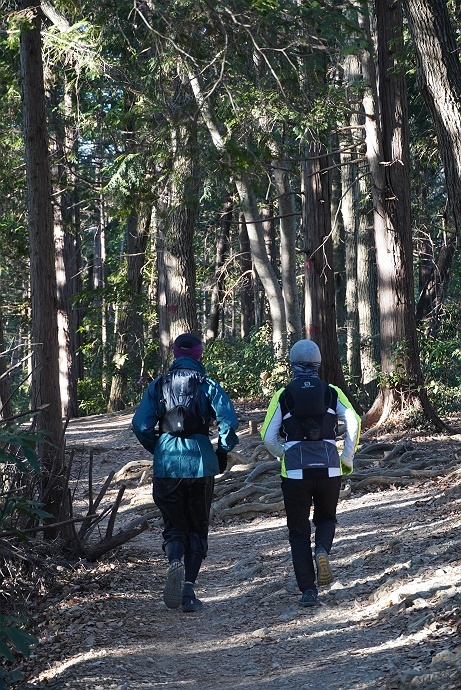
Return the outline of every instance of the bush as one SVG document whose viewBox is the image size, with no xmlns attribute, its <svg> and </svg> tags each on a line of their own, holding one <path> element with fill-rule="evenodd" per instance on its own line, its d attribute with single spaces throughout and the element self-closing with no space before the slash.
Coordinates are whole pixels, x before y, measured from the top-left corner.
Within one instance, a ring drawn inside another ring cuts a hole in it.
<svg viewBox="0 0 461 690">
<path fill-rule="evenodd" d="M 204 351 L 203 362 L 209 376 L 217 380 L 232 398 L 262 398 L 270 397 L 287 378 L 288 372 L 288 367 L 286 363 L 279 360 L 275 357 L 270 331 L 267 325 L 253 331 L 247 339 L 218 339 L 207 344 Z"/>
<path fill-rule="evenodd" d="M 103 391 L 100 378 L 96 376 L 97 377 L 86 376 L 85 378 L 77 382 L 77 394 L 79 402 L 79 412 L 81 416 L 104 413 L 107 411 L 107 400 Z"/>
<path fill-rule="evenodd" d="M 42 504 L 36 501 L 29 500 L 14 488 L 18 485 L 23 486 L 22 482 L 15 481 L 16 476 L 40 471 L 38 459 L 35 450 L 36 444 L 43 441 L 43 435 L 36 433 L 24 431 L 20 427 L 11 425 L 1 425 L 0 430 L 0 472 L 3 482 L 3 487 L 0 493 L 0 539 L 6 547 L 10 538 L 26 541 L 26 536 L 21 532 L 20 523 L 24 518 L 38 519 L 51 516 L 41 509 Z M 0 615 L 0 657 L 13 662 L 17 654 L 28 656 L 30 652 L 30 646 L 38 641 L 24 627 L 24 620 L 17 616 Z M 13 683 L 21 680 L 21 674 L 0 668 L 0 690 L 5 690 Z M 3 560 L 5 562 L 7 549 L 3 549 Z M 5 597 L 6 591 L 2 590 Z"/>
</svg>

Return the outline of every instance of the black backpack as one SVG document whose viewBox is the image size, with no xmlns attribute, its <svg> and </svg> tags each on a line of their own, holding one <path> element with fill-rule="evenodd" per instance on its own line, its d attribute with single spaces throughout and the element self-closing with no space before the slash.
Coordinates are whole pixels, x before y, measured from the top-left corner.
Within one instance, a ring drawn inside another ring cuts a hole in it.
<svg viewBox="0 0 461 690">
<path fill-rule="evenodd" d="M 200 413 L 199 399 L 202 393 L 202 384 L 206 379 L 196 371 L 187 369 L 178 369 L 163 375 L 160 380 L 161 392 L 161 397 L 158 410 L 160 433 L 167 433 L 177 437 L 186 438 L 194 434 L 200 434 L 209 435 L 210 416 L 204 418 Z"/>
<path fill-rule="evenodd" d="M 324 437 L 324 424 L 325 416 L 332 400 L 332 390 L 326 383 L 319 379 L 308 379 L 300 377 L 295 379 L 287 385 L 283 393 L 285 405 L 292 415 L 282 421 L 286 437 L 293 440 L 319 441 Z"/>
</svg>

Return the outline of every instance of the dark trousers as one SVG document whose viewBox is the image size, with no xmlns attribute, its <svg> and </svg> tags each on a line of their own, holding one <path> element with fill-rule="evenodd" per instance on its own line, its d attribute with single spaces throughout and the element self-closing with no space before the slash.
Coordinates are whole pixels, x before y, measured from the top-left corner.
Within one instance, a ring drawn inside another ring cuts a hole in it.
<svg viewBox="0 0 461 690">
<path fill-rule="evenodd" d="M 198 574 L 202 561 L 206 557 L 208 549 L 208 540 L 209 518 L 214 488 L 214 476 L 209 477 L 176 479 L 170 478 L 154 478 L 153 487 L 153 497 L 162 514 L 164 524 L 163 535 L 163 548 L 170 562 L 174 560 L 181 560 L 184 555 L 185 575 L 185 580 L 194 583 Z"/>
<path fill-rule="evenodd" d="M 315 548 L 322 547 L 329 553 L 334 539 L 336 524 L 336 511 L 339 498 L 341 477 L 312 477 L 314 478 L 294 479 L 282 478 L 282 486 L 292 558 L 295 575 L 299 589 L 303 592 L 307 589 L 316 590 L 315 581 L 315 571 L 312 553 L 311 538 L 310 511 L 313 504 L 313 522 L 315 526 Z"/>
</svg>

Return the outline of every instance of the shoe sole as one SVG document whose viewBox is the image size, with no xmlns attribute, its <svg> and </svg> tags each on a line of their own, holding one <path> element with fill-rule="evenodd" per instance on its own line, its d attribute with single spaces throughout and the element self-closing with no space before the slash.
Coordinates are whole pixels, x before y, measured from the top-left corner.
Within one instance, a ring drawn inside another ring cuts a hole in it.
<svg viewBox="0 0 461 690">
<path fill-rule="evenodd" d="M 318 603 L 316 599 L 315 601 L 311 601 L 307 602 L 300 601 L 299 604 L 302 607 L 314 607 L 318 605 Z"/>
<path fill-rule="evenodd" d="M 317 582 L 319 586 L 324 586 L 332 583 L 334 579 L 330 566 L 328 558 L 326 554 L 321 553 L 316 555 L 317 575 Z"/>
<path fill-rule="evenodd" d="M 201 603 L 199 604 L 196 603 L 192 604 L 182 605 L 182 611 L 186 613 L 202 611 L 202 605 Z"/>
<path fill-rule="evenodd" d="M 178 562 L 176 563 L 171 563 L 168 568 L 166 580 L 163 593 L 163 600 L 167 607 L 173 609 L 177 608 L 181 605 L 182 599 L 182 591 L 184 576 L 184 566 L 182 562 Z"/>
</svg>

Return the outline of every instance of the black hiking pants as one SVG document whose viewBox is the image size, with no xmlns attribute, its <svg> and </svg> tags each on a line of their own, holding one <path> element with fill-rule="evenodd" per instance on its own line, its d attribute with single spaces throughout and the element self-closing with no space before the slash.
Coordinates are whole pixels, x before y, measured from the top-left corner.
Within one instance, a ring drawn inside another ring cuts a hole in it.
<svg viewBox="0 0 461 690">
<path fill-rule="evenodd" d="M 164 525 L 163 533 L 163 548 L 169 561 L 180 560 L 184 557 L 185 573 L 185 580 L 194 583 L 199 571 L 202 561 L 207 555 L 208 543 L 209 518 L 214 489 L 214 476 L 209 476 L 198 478 L 154 478 L 153 487 L 153 497 L 162 514 Z"/>
<path fill-rule="evenodd" d="M 336 526 L 336 512 L 340 491 L 341 477 L 311 477 L 313 478 L 295 479 L 282 478 L 282 486 L 293 565 L 296 579 L 299 588 L 302 593 L 307 589 L 316 590 L 315 577 L 316 579 L 311 543 L 310 509 L 313 505 L 313 522 L 315 526 L 315 548 L 322 547 L 329 553 L 333 542 Z"/>
</svg>

